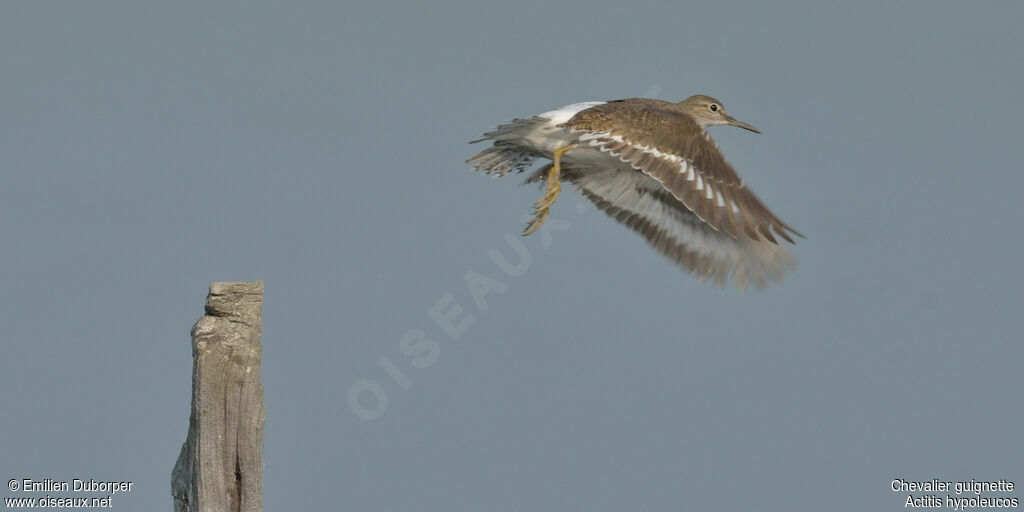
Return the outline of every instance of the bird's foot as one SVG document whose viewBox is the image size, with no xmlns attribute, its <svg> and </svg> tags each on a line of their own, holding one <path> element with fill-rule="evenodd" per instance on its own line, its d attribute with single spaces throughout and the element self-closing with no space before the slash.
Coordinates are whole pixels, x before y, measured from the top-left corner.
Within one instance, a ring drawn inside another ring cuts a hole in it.
<svg viewBox="0 0 1024 512">
<path fill-rule="evenodd" d="M 561 186 L 559 181 L 555 181 L 552 187 L 550 179 L 547 191 L 544 197 L 534 203 L 534 216 L 527 224 L 522 235 L 525 236 L 529 235 L 536 231 L 543 223 L 546 218 L 549 214 L 551 205 L 555 202 L 559 194 Z"/>
<path fill-rule="evenodd" d="M 546 181 L 546 192 L 544 196 L 534 203 L 534 217 L 529 221 L 524 229 L 522 236 L 526 236 L 531 234 L 537 230 L 543 223 L 550 211 L 550 207 L 554 204 L 561 190 L 560 170 L 561 164 L 561 157 L 564 152 L 575 147 L 575 143 L 555 150 L 553 156 L 553 163 L 547 174 Z"/>
</svg>

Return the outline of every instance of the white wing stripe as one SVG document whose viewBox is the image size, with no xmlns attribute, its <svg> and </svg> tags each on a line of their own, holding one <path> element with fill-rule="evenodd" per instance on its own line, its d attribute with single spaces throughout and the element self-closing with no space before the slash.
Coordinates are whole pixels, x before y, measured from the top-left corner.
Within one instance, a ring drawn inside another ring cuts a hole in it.
<svg viewBox="0 0 1024 512">
<path fill-rule="evenodd" d="M 778 245 L 763 241 L 739 239 L 718 231 L 701 222 L 689 211 L 668 206 L 653 195 L 662 190 L 662 185 L 645 174 L 621 172 L 613 168 L 589 170 L 572 179 L 582 188 L 620 209 L 643 218 L 663 236 L 681 246 L 710 258 L 714 263 L 712 273 L 706 276 L 720 279 L 731 273 L 741 287 L 749 279 L 759 286 L 765 285 L 767 281 L 780 279 L 785 270 L 796 264 L 791 255 Z M 723 197 L 719 192 L 716 196 L 722 202 Z"/>
<path fill-rule="evenodd" d="M 610 136 L 610 131 L 596 133 L 592 132 L 581 132 L 584 133 L 577 138 L 581 141 L 591 141 L 590 145 L 594 146 L 602 144 L 600 141 L 593 140 Z M 579 132 L 574 130 L 573 130 L 573 132 Z"/>
</svg>

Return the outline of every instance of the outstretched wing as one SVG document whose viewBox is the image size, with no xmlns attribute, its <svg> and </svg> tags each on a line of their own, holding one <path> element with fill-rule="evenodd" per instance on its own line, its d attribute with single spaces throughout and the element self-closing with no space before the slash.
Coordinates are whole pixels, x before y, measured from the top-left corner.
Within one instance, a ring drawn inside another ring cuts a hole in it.
<svg viewBox="0 0 1024 512">
<path fill-rule="evenodd" d="M 749 239 L 776 242 L 773 233 L 791 242 L 790 234 L 803 236 L 774 215 L 740 179 L 708 135 L 692 118 L 671 109 L 670 104 L 656 100 L 640 99 L 627 99 L 600 104 L 579 113 L 565 124 L 582 142 L 608 153 L 660 183 L 673 197 L 714 230 L 723 230 L 734 237 L 744 236 Z M 635 108 L 637 102 L 644 103 L 642 110 Z"/>
<path fill-rule="evenodd" d="M 641 172 L 624 171 L 611 168 L 563 169 L 563 178 L 578 185 L 581 193 L 609 216 L 642 235 L 651 246 L 681 267 L 702 280 L 711 280 L 721 287 L 731 278 L 739 288 L 744 289 L 750 284 L 762 289 L 770 282 L 782 280 L 786 271 L 796 267 L 796 259 L 781 246 L 768 240 L 745 237 L 735 237 L 711 227 L 664 189 L 661 183 Z M 535 173 L 530 182 L 545 174 L 550 164 Z"/>
</svg>

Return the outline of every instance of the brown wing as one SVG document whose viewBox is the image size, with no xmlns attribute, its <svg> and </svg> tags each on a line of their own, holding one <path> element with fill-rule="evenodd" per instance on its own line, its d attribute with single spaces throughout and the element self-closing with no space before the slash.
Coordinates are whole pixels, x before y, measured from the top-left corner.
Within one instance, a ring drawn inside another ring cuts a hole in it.
<svg viewBox="0 0 1024 512">
<path fill-rule="evenodd" d="M 679 201 L 715 230 L 721 229 L 733 236 L 744 235 L 754 240 L 765 239 L 776 243 L 773 232 L 792 243 L 789 233 L 803 237 L 771 212 L 743 182 L 725 159 L 705 130 L 692 119 L 674 108 L 675 104 L 651 99 L 628 99 L 605 103 L 580 112 L 566 123 L 566 127 L 579 135 L 579 140 L 608 153 L 655 179 Z"/>
<path fill-rule="evenodd" d="M 643 236 L 649 245 L 700 280 L 710 280 L 720 287 L 731 279 L 742 290 L 751 284 L 760 289 L 775 281 L 781 281 L 785 273 L 796 266 L 796 259 L 782 246 L 763 239 L 755 240 L 745 237 L 736 237 L 712 228 L 676 199 L 658 182 L 642 172 L 622 172 L 613 167 L 597 168 L 563 168 L 563 178 L 577 185 L 581 193 L 609 216 Z M 541 181 L 551 163 L 532 175 L 530 181 Z"/>
</svg>

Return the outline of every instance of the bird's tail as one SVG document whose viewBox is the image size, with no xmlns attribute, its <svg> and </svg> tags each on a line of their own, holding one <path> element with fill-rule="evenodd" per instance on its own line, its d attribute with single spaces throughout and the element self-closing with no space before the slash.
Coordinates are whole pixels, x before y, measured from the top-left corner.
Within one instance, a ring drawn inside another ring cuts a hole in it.
<svg viewBox="0 0 1024 512">
<path fill-rule="evenodd" d="M 483 170 L 485 174 L 493 174 L 496 179 L 510 172 L 523 172 L 531 163 L 531 155 L 523 151 L 519 147 L 507 144 L 495 143 L 495 145 L 485 149 L 466 161 L 474 166 L 474 170 L 479 171 Z"/>
<path fill-rule="evenodd" d="M 525 119 L 516 119 L 511 122 L 499 126 L 494 130 L 486 133 L 479 139 L 471 141 L 471 143 L 486 142 L 493 142 L 492 146 L 485 149 L 469 159 L 465 161 L 474 165 L 474 170 L 478 171 L 482 170 L 487 174 L 494 174 L 495 179 L 511 172 L 522 172 L 531 165 L 532 154 L 513 142 L 532 129 L 533 125 L 538 121 L 535 117 Z"/>
</svg>

